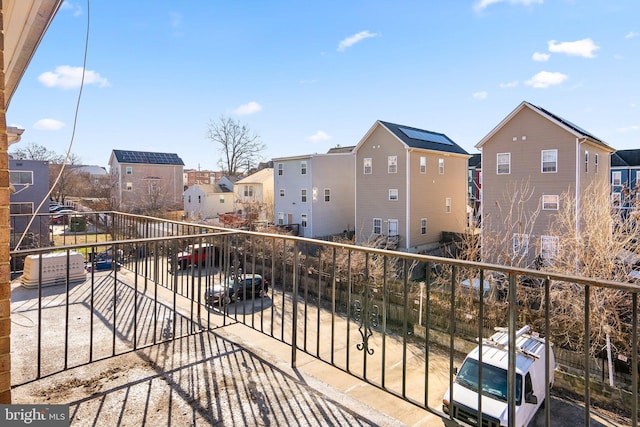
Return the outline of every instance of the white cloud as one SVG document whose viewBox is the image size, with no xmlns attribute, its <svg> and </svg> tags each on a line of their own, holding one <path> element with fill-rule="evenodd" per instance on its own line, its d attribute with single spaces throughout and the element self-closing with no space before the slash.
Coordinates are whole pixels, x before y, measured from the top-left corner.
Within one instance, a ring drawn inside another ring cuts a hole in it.
<svg viewBox="0 0 640 427">
<path fill-rule="evenodd" d="M 42 74 L 38 77 L 38 80 L 47 87 L 60 87 L 64 89 L 71 89 L 80 87 L 82 80 L 83 68 L 65 65 L 63 66 L 57 66 L 54 72 L 49 71 Z M 84 76 L 84 85 L 95 84 L 101 87 L 111 86 L 106 78 L 101 77 L 99 73 L 87 69 Z"/>
<path fill-rule="evenodd" d="M 488 96 L 488 92 L 484 91 L 480 91 L 473 94 L 473 98 L 477 100 L 483 100 L 487 98 Z"/>
<path fill-rule="evenodd" d="M 62 122 L 54 119 L 52 119 L 46 118 L 48 119 L 43 119 L 39 120 L 34 124 L 34 128 L 38 130 L 58 130 L 64 127 L 66 125 Z"/>
<path fill-rule="evenodd" d="M 478 11 L 484 10 L 484 9 L 493 4 L 501 3 L 506 1 L 512 4 L 519 4 L 523 5 L 528 6 L 532 4 L 542 4 L 545 0 L 480 0 L 474 5 L 474 9 Z"/>
<path fill-rule="evenodd" d="M 525 82 L 525 84 L 534 88 L 547 88 L 551 86 L 560 84 L 564 82 L 569 76 L 559 72 L 555 72 L 541 71 Z"/>
<path fill-rule="evenodd" d="M 623 133 L 634 132 L 640 131 L 640 126 L 636 125 L 631 125 L 633 126 L 624 127 L 619 129 L 619 131 Z"/>
<path fill-rule="evenodd" d="M 559 43 L 554 40 L 548 41 L 548 48 L 550 52 L 559 53 L 563 53 L 572 56 L 579 56 L 589 58 L 595 58 L 594 52 L 600 48 L 589 38 L 584 39 L 571 42 L 561 42 Z"/>
<path fill-rule="evenodd" d="M 313 135 L 307 137 L 307 141 L 314 143 L 315 143 L 323 141 L 327 141 L 331 139 L 329 135 L 322 131 L 318 131 Z"/>
<path fill-rule="evenodd" d="M 256 113 L 261 111 L 262 110 L 262 106 L 258 103 L 254 101 L 252 101 L 248 103 L 240 106 L 234 110 L 234 113 L 238 115 L 248 115 Z"/>
<path fill-rule="evenodd" d="M 514 88 L 518 86 L 519 82 L 517 80 L 515 81 L 504 83 L 500 83 L 500 88 L 508 89 L 510 88 Z"/>
<path fill-rule="evenodd" d="M 73 16 L 78 16 L 82 15 L 82 10 L 80 6 L 80 5 L 73 4 L 70 0 L 66 0 L 61 4 L 61 9 L 64 9 L 72 11 Z"/>
<path fill-rule="evenodd" d="M 549 60 L 550 56 L 549 54 L 545 53 L 536 52 L 532 55 L 532 59 L 535 61 L 540 62 L 545 62 Z"/>
<path fill-rule="evenodd" d="M 171 12 L 169 13 L 170 21 L 170 26 L 175 29 L 183 27 L 182 26 L 182 22 L 183 16 L 179 13 L 175 12 Z"/>
<path fill-rule="evenodd" d="M 378 34 L 367 31 L 361 31 L 361 32 L 346 38 L 340 42 L 337 51 L 341 52 L 359 42 L 365 39 L 369 38 L 376 37 Z"/>
<path fill-rule="evenodd" d="M 640 36 L 640 33 L 632 31 L 631 31 L 624 37 L 627 39 L 638 37 Z"/>
</svg>

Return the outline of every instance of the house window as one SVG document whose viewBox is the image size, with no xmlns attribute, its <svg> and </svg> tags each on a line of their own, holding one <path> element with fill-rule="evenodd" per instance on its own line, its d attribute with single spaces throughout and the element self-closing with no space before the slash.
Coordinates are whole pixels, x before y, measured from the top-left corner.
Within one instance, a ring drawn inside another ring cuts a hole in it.
<svg viewBox="0 0 640 427">
<path fill-rule="evenodd" d="M 191 203 L 191 195 L 189 195 L 188 198 L 188 203 Z"/>
<path fill-rule="evenodd" d="M 302 189 L 301 192 L 301 202 L 307 203 L 307 191 L 306 189 Z"/>
<path fill-rule="evenodd" d="M 447 213 L 451 213 L 451 209 L 452 199 L 449 197 L 448 196 L 445 200 L 445 212 Z"/>
<path fill-rule="evenodd" d="M 557 195 L 543 195 L 542 198 L 542 209 L 545 210 L 558 210 L 559 206 L 559 196 Z"/>
<path fill-rule="evenodd" d="M 620 186 L 621 184 L 621 171 L 613 171 L 612 174 L 612 185 L 615 186 Z"/>
<path fill-rule="evenodd" d="M 133 186 L 132 182 L 127 182 L 126 185 L 126 190 L 128 191 L 132 191 Z"/>
<path fill-rule="evenodd" d="M 330 202 L 331 198 L 331 194 L 330 189 L 326 188 L 324 190 L 324 201 L 326 202 Z"/>
<path fill-rule="evenodd" d="M 253 197 L 254 192 L 254 188 L 253 186 L 245 185 L 244 188 L 244 197 Z"/>
<path fill-rule="evenodd" d="M 301 173 L 302 175 L 306 175 L 307 173 L 307 162 L 305 161 L 301 161 L 300 165 L 301 167 Z"/>
<path fill-rule="evenodd" d="M 13 185 L 33 185 L 33 171 L 10 171 L 10 183 Z"/>
<path fill-rule="evenodd" d="M 225 196 L 221 195 L 219 198 L 219 202 L 220 204 L 224 204 L 225 202 Z"/>
<path fill-rule="evenodd" d="M 281 176 L 284 174 L 284 167 L 283 163 L 278 163 L 278 175 Z"/>
<path fill-rule="evenodd" d="M 425 156 L 421 156 L 420 159 L 420 173 L 422 174 L 426 174 L 427 163 L 426 162 L 426 158 Z"/>
<path fill-rule="evenodd" d="M 307 227 L 307 214 L 301 214 L 301 226 L 303 227 Z"/>
<path fill-rule="evenodd" d="M 398 189 L 389 189 L 389 200 L 392 201 L 397 201 L 398 199 Z"/>
<path fill-rule="evenodd" d="M 392 237 L 393 236 L 398 236 L 398 220 L 396 219 L 389 219 L 388 222 L 388 236 Z"/>
<path fill-rule="evenodd" d="M 553 259 L 557 257 L 559 248 L 559 237 L 555 236 L 547 236 L 543 235 L 540 239 L 541 249 L 541 254 L 544 259 Z"/>
<path fill-rule="evenodd" d="M 621 206 L 621 193 L 619 192 L 613 192 L 611 198 L 612 196 L 612 204 L 614 207 L 618 207 Z"/>
<path fill-rule="evenodd" d="M 542 173 L 557 173 L 557 154 L 558 154 L 557 150 L 542 150 Z"/>
<path fill-rule="evenodd" d="M 318 191 L 317 187 L 313 187 L 312 190 L 312 199 L 314 202 L 317 201 L 318 195 Z"/>
<path fill-rule="evenodd" d="M 439 173 L 440 175 L 444 175 L 444 160 L 445 159 L 441 158 L 439 160 L 438 158 Z"/>
<path fill-rule="evenodd" d="M 278 212 L 278 223 L 279 225 L 283 225 L 284 223 L 284 213 L 282 212 Z"/>
<path fill-rule="evenodd" d="M 126 169 L 126 175 L 132 175 L 132 168 L 131 166 L 127 166 Z"/>
<path fill-rule="evenodd" d="M 378 235 L 380 235 L 382 232 L 382 219 L 380 218 L 373 218 L 373 234 Z"/>
<path fill-rule="evenodd" d="M 201 204 L 201 195 L 198 195 L 198 203 Z"/>
<path fill-rule="evenodd" d="M 421 235 L 426 235 L 427 231 L 427 220 L 426 218 L 422 218 L 420 222 Z"/>
<path fill-rule="evenodd" d="M 585 160 L 585 173 L 588 173 L 588 168 L 589 156 L 589 152 L 587 151 L 585 151 L 585 157 L 584 162 Z"/>
<path fill-rule="evenodd" d="M 372 174 L 372 158 L 364 158 L 364 174 Z"/>
<path fill-rule="evenodd" d="M 280 197 L 284 197 L 285 195 L 285 191 L 284 189 L 280 189 L 279 191 L 280 193 Z"/>
<path fill-rule="evenodd" d="M 635 174 L 636 178 L 636 187 L 640 187 L 640 171 L 636 171 L 636 176 Z"/>
<path fill-rule="evenodd" d="M 597 175 L 598 171 L 599 159 L 599 155 L 597 154 L 595 154 L 594 157 L 594 164 L 595 172 Z"/>
<path fill-rule="evenodd" d="M 527 234 L 522 234 L 514 233 L 512 240 L 512 254 L 514 258 L 524 256 L 528 253 L 529 235 Z"/>
<path fill-rule="evenodd" d="M 497 174 L 510 174 L 510 153 L 498 153 L 497 156 Z"/>
<path fill-rule="evenodd" d="M 33 212 L 33 203 L 31 202 L 21 202 L 17 203 L 10 203 L 10 215 L 27 214 L 32 214 Z"/>
<path fill-rule="evenodd" d="M 397 173 L 397 156 L 388 156 L 388 173 L 393 174 Z"/>
</svg>

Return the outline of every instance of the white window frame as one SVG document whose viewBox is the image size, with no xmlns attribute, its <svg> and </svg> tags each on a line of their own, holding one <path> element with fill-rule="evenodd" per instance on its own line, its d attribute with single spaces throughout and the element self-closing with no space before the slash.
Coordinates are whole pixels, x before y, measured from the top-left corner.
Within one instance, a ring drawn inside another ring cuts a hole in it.
<svg viewBox="0 0 640 427">
<path fill-rule="evenodd" d="M 306 203 L 307 201 L 307 189 L 301 189 L 301 202 Z"/>
<path fill-rule="evenodd" d="M 285 197 L 285 189 L 280 189 L 279 191 L 280 197 Z"/>
<path fill-rule="evenodd" d="M 393 174 L 397 173 L 397 156 L 388 156 L 388 172 L 389 174 Z"/>
<path fill-rule="evenodd" d="M 542 210 L 553 210 L 557 211 L 559 208 L 559 195 L 543 195 L 542 198 Z"/>
<path fill-rule="evenodd" d="M 378 235 L 382 234 L 382 218 L 373 218 L 373 233 L 374 235 Z"/>
<path fill-rule="evenodd" d="M 301 171 L 301 175 L 306 175 L 307 173 L 307 161 L 301 161 L 300 163 Z"/>
<path fill-rule="evenodd" d="M 542 235 L 540 238 L 540 245 L 542 259 L 551 260 L 557 257 L 559 250 L 559 236 Z"/>
<path fill-rule="evenodd" d="M 284 174 L 284 164 L 282 163 L 278 163 L 278 168 L 277 166 L 278 172 L 278 176 L 283 176 Z"/>
<path fill-rule="evenodd" d="M 636 170 L 636 174 L 635 179 L 636 177 L 636 181 L 635 183 L 636 187 L 640 187 L 640 170 Z"/>
<path fill-rule="evenodd" d="M 302 213 L 304 214 L 301 214 L 301 227 L 306 228 L 308 225 L 308 217 L 306 213 Z"/>
<path fill-rule="evenodd" d="M 511 152 L 505 153 L 497 153 L 496 158 L 496 175 L 509 175 L 511 168 Z M 506 165 L 507 170 L 501 172 L 501 166 L 504 168 Z"/>
<path fill-rule="evenodd" d="M 585 164 L 585 173 L 588 173 L 589 157 L 589 152 L 587 151 L 585 151 L 585 156 L 584 160 Z"/>
<path fill-rule="evenodd" d="M 16 170 L 14 171 L 9 171 L 10 184 L 15 185 L 33 185 L 33 171 L 21 170 Z"/>
<path fill-rule="evenodd" d="M 620 186 L 621 184 L 621 171 L 612 171 L 612 185 L 615 186 Z"/>
<path fill-rule="evenodd" d="M 244 189 L 244 197 L 253 197 L 254 193 L 254 187 L 250 185 L 245 185 L 243 191 Z"/>
<path fill-rule="evenodd" d="M 445 213 L 451 213 L 452 209 L 452 198 L 450 197 L 446 197 L 445 200 Z"/>
<path fill-rule="evenodd" d="M 558 173 L 558 149 L 552 149 L 550 150 L 541 150 L 541 173 Z M 553 155 L 553 159 L 545 159 L 545 155 Z"/>
<path fill-rule="evenodd" d="M 613 192 L 611 195 L 611 200 L 612 206 L 616 207 L 620 207 L 622 204 L 622 193 L 620 192 Z"/>
<path fill-rule="evenodd" d="M 132 175 L 132 167 L 130 166 L 126 166 L 125 173 L 127 175 Z"/>
<path fill-rule="evenodd" d="M 132 191 L 133 189 L 133 183 L 131 182 L 126 182 L 126 191 Z"/>
<path fill-rule="evenodd" d="M 220 195 L 219 198 L 219 202 L 220 204 L 224 204 L 225 202 L 225 197 L 224 195 Z"/>
<path fill-rule="evenodd" d="M 372 158 L 364 158 L 363 163 L 363 173 L 366 174 L 372 174 Z"/>
<path fill-rule="evenodd" d="M 278 224 L 280 225 L 284 225 L 284 213 L 282 212 L 278 212 Z"/>
<path fill-rule="evenodd" d="M 399 196 L 398 189 L 389 189 L 389 201 L 397 201 L 399 200 Z"/>
<path fill-rule="evenodd" d="M 438 161 L 438 167 L 439 175 L 444 175 L 445 167 L 445 162 L 444 158 L 439 158 Z"/>
<path fill-rule="evenodd" d="M 324 188 L 324 202 L 330 202 L 331 200 L 331 192 L 330 188 Z"/>
<path fill-rule="evenodd" d="M 420 156 L 420 174 L 426 174 L 427 168 L 427 161 L 426 156 Z"/>
<path fill-rule="evenodd" d="M 427 233 L 427 218 L 421 218 L 420 223 L 420 227 L 421 235 L 426 235 Z"/>
<path fill-rule="evenodd" d="M 530 238 L 529 234 L 514 233 L 512 239 L 512 254 L 513 258 L 524 256 L 528 253 L 529 247 L 529 238 Z"/>
<path fill-rule="evenodd" d="M 595 153 L 597 154 L 594 154 L 594 170 L 595 174 L 597 174 L 599 169 L 599 154 Z"/>
</svg>

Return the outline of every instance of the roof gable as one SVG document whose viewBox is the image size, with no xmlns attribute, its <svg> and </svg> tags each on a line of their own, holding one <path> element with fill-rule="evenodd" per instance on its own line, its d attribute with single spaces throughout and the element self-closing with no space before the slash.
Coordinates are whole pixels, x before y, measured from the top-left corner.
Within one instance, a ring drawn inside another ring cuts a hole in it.
<svg viewBox="0 0 640 427">
<path fill-rule="evenodd" d="M 554 114 L 543 108 L 532 104 L 526 101 L 524 101 L 520 104 L 483 138 L 475 147 L 479 149 L 494 135 L 523 109 L 528 108 L 544 117 L 579 138 L 584 138 L 601 147 L 611 152 L 616 151 L 600 139 L 589 133 L 583 129 L 569 121 L 559 116 Z"/>
<path fill-rule="evenodd" d="M 119 163 L 138 164 L 174 165 L 184 166 L 184 163 L 178 155 L 174 153 L 167 153 L 149 152 L 126 150 L 117 150 L 113 149 L 113 154 Z"/>
<path fill-rule="evenodd" d="M 266 168 L 259 171 L 237 181 L 236 184 L 257 183 L 263 183 L 268 180 L 273 178 L 273 168 Z"/>
<path fill-rule="evenodd" d="M 629 149 L 627 150 L 619 150 L 612 154 L 611 159 L 611 167 L 635 167 L 640 166 L 640 149 Z"/>
<path fill-rule="evenodd" d="M 356 147 L 356 151 L 372 133 L 377 126 L 381 126 L 389 132 L 405 145 L 406 148 L 410 148 L 427 150 L 466 155 L 469 155 L 465 150 L 444 134 L 403 125 L 386 122 L 378 120 L 367 133 Z"/>
</svg>

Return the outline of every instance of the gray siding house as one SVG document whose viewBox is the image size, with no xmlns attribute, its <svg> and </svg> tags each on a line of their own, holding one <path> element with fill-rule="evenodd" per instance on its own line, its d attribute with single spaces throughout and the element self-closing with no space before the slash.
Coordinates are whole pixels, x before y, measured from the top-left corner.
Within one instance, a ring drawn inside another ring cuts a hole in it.
<svg viewBox="0 0 640 427">
<path fill-rule="evenodd" d="M 49 188 L 49 164 L 45 161 L 9 159 L 9 175 L 11 188 L 10 201 L 11 226 L 10 246 L 13 250 L 28 225 L 31 215 L 35 213 L 43 214 L 49 214 L 49 202 L 47 195 Z M 43 215 L 33 221 L 21 244 L 22 247 L 49 245 L 49 221 L 47 215 Z M 42 203 L 41 209 L 37 208 Z"/>
</svg>

